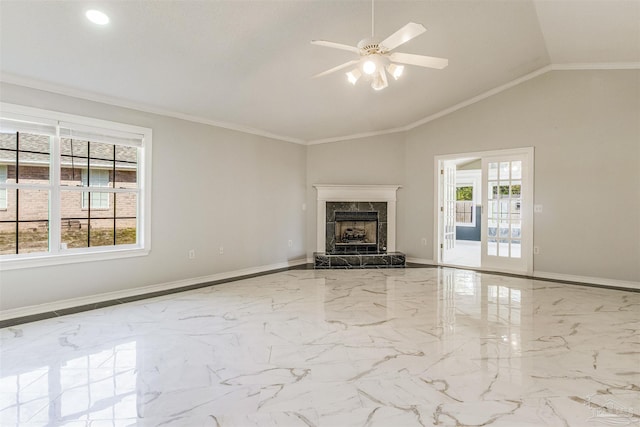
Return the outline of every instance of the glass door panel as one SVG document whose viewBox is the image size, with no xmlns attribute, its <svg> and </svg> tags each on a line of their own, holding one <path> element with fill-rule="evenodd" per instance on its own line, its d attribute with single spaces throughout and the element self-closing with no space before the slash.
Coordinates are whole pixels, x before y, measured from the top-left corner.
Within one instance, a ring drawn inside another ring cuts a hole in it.
<svg viewBox="0 0 640 427">
<path fill-rule="evenodd" d="M 524 238 L 530 239 L 532 236 L 523 236 L 523 221 L 529 219 L 523 217 L 525 191 L 529 191 L 526 187 L 526 156 L 521 154 L 511 156 L 487 157 L 482 160 L 484 188 L 489 189 L 483 199 L 486 214 L 483 218 L 482 225 L 482 268 L 520 272 L 526 272 L 528 268 L 527 260 L 523 258 L 524 254 L 522 243 Z"/>
</svg>

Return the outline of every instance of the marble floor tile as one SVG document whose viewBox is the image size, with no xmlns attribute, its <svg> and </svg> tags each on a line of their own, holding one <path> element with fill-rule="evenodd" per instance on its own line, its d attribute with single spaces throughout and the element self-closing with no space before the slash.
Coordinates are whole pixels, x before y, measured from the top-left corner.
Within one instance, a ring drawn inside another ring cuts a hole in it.
<svg viewBox="0 0 640 427">
<path fill-rule="evenodd" d="M 502 426 L 592 426 L 623 425 L 640 426 L 640 293 L 565 284 L 446 268 L 415 268 L 394 270 L 292 270 L 271 274 L 0 329 L 0 426 L 9 426 L 307 426 L 454 426 L 479 425 Z"/>
</svg>

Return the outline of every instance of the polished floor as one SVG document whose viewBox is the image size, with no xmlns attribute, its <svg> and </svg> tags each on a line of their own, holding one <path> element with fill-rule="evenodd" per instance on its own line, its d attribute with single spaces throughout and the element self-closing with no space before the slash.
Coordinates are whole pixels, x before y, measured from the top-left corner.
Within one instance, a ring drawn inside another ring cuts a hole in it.
<svg viewBox="0 0 640 427">
<path fill-rule="evenodd" d="M 7 328 L 0 330 L 2 350 L 0 370 L 0 425 L 5 426 L 350 426 L 596 426 L 640 424 L 640 293 L 485 274 L 455 269 L 420 268 L 392 270 L 294 270 Z"/>
</svg>

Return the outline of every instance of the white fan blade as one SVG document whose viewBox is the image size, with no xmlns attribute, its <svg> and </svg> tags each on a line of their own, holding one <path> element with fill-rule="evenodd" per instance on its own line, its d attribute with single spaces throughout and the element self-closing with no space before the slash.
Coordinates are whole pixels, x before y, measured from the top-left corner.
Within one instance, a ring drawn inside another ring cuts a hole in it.
<svg viewBox="0 0 640 427">
<path fill-rule="evenodd" d="M 312 40 L 311 43 L 316 45 L 333 48 L 350 51 L 356 53 L 360 54 L 360 50 L 356 47 L 338 43 L 328 41 L 318 40 Z"/>
<path fill-rule="evenodd" d="M 316 78 L 321 77 L 350 66 L 359 62 L 359 60 L 354 60 L 347 62 L 337 66 L 333 68 L 320 73 L 313 76 L 313 78 Z"/>
<path fill-rule="evenodd" d="M 389 59 L 394 62 L 405 64 L 414 65 L 430 68 L 441 69 L 445 68 L 448 64 L 448 59 L 427 56 L 403 53 L 396 52 L 389 55 Z"/>
<path fill-rule="evenodd" d="M 379 44 L 380 47 L 387 51 L 393 50 L 395 48 L 425 32 L 426 28 L 421 24 L 410 22 L 400 29 L 388 37 Z"/>
</svg>

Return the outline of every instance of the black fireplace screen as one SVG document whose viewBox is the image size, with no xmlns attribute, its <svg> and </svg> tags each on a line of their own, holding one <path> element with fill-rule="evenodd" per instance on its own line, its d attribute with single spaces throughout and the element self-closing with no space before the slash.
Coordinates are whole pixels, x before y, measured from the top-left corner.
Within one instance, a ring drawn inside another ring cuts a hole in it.
<svg viewBox="0 0 640 427">
<path fill-rule="evenodd" d="M 378 231 L 378 212 L 335 212 L 335 242 L 336 246 L 356 246 L 377 247 L 378 241 L 377 231 Z"/>
</svg>

